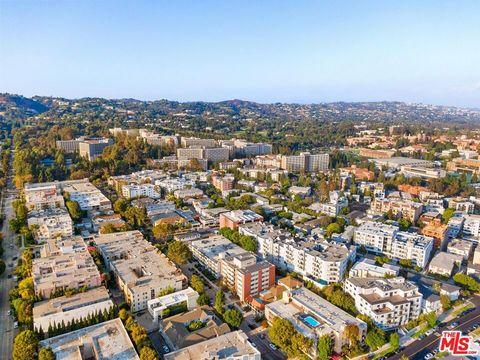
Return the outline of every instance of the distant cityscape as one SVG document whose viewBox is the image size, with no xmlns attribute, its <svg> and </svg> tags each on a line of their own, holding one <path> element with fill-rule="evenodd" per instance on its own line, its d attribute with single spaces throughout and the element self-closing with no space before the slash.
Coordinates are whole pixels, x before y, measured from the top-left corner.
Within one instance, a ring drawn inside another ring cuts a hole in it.
<svg viewBox="0 0 480 360">
<path fill-rule="evenodd" d="M 471 336 L 471 348 L 480 350 L 480 177 L 480 111 L 395 102 L 317 104 L 260 104 L 235 100 L 220 103 L 87 99 L 75 100 L 2 94 L 0 100 L 2 217 L 1 306 L 3 331 L 2 354 L 12 354 L 12 359 L 141 359 L 192 360 L 221 359 L 430 359 L 450 356 L 438 350 L 442 330 L 460 331 Z"/>
</svg>

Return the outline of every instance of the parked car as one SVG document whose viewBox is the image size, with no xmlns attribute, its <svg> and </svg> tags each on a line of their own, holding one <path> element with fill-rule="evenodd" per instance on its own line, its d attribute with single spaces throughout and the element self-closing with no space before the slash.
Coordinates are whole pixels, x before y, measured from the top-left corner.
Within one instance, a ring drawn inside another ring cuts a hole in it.
<svg viewBox="0 0 480 360">
<path fill-rule="evenodd" d="M 14 329 L 17 329 L 19 326 L 18 322 L 14 322 Z"/>
<path fill-rule="evenodd" d="M 273 343 L 269 343 L 269 347 L 273 350 L 275 350 L 273 351 L 277 350 L 277 348 Z"/>
<path fill-rule="evenodd" d="M 429 360 L 429 359 L 433 358 L 434 355 L 431 353 L 427 353 L 429 354 L 426 354 L 424 358 L 425 360 Z"/>
<path fill-rule="evenodd" d="M 167 345 L 163 345 L 163 347 L 162 348 L 164 353 L 169 353 L 170 351 L 170 350 Z"/>
</svg>

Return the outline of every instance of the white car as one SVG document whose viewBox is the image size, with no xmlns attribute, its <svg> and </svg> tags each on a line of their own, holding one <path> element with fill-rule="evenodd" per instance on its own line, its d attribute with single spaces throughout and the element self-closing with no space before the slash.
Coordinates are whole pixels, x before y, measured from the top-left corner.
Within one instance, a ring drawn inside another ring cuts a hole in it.
<svg viewBox="0 0 480 360">
<path fill-rule="evenodd" d="M 424 359 L 427 360 L 431 359 L 431 357 L 432 359 L 434 355 L 431 353 L 427 353 L 429 354 L 425 355 Z"/>
<path fill-rule="evenodd" d="M 14 322 L 14 329 L 17 329 L 19 325 L 18 322 Z"/>
<path fill-rule="evenodd" d="M 273 350 L 275 350 L 273 351 L 277 350 L 277 348 L 273 343 L 269 343 L 269 347 Z"/>
</svg>

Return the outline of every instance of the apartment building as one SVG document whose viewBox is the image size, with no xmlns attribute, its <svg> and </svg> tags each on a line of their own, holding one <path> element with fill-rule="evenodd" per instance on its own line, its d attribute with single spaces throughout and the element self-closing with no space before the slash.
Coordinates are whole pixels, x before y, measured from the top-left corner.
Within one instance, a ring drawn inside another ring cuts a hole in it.
<svg viewBox="0 0 480 360">
<path fill-rule="evenodd" d="M 122 186 L 122 196 L 128 199 L 138 197 L 148 197 L 154 199 L 158 199 L 162 196 L 157 190 L 155 185 L 147 183 L 143 184 L 130 184 Z"/>
<path fill-rule="evenodd" d="M 66 239 L 58 240 L 49 240 L 43 247 L 41 251 L 42 257 L 33 259 L 32 268 L 32 275 L 34 286 L 35 294 L 43 298 L 48 298 L 54 293 L 59 290 L 78 289 L 85 287 L 90 288 L 101 286 L 101 276 L 88 250 L 86 245 L 81 237 L 77 236 Z"/>
<path fill-rule="evenodd" d="M 272 145 L 265 143 L 257 143 L 247 142 L 246 140 L 238 139 L 233 139 L 231 140 L 226 140 L 220 141 L 220 144 L 225 147 L 228 147 L 232 149 L 231 155 L 238 157 L 247 157 L 263 155 L 270 155 L 272 152 Z"/>
<path fill-rule="evenodd" d="M 63 296 L 39 302 L 34 303 L 33 312 L 33 326 L 36 331 L 42 331 L 46 333 L 50 326 L 72 323 L 79 320 L 84 319 L 97 313 L 102 313 L 112 308 L 114 304 L 110 297 L 108 290 L 104 287 L 98 287 L 85 292 L 67 296 Z"/>
<path fill-rule="evenodd" d="M 248 341 L 248 337 L 243 331 L 239 330 L 238 331 L 230 332 L 198 343 L 181 349 L 164 355 L 164 360 L 198 360 L 213 359 L 244 360 L 261 360 L 261 353 Z"/>
<path fill-rule="evenodd" d="M 255 222 L 263 222 L 263 217 L 251 210 L 233 210 L 233 211 L 221 213 L 219 217 L 220 228 L 228 227 L 232 230 L 236 230 L 240 225 Z"/>
<path fill-rule="evenodd" d="M 162 179 L 167 176 L 165 172 L 158 170 L 144 170 L 125 175 L 112 176 L 108 178 L 108 185 L 109 185 L 115 188 L 117 192 L 121 193 L 123 185 L 134 184 L 138 185 L 147 183 L 150 184 L 155 183 L 156 180 Z"/>
<path fill-rule="evenodd" d="M 84 157 L 91 161 L 99 157 L 102 153 L 105 148 L 113 144 L 113 139 L 107 138 L 89 138 L 79 142 L 78 147 L 79 152 L 80 156 Z"/>
<path fill-rule="evenodd" d="M 233 256 L 228 256 L 220 260 L 220 271 L 223 283 L 235 292 L 242 302 L 247 301 L 273 286 L 275 282 L 275 266 L 266 261 L 257 262 L 256 256 L 251 253 L 246 253 Z"/>
<path fill-rule="evenodd" d="M 299 172 L 303 171 L 308 172 L 327 171 L 329 166 L 329 154 L 311 154 L 308 152 L 303 152 L 298 155 L 283 155 L 281 158 L 281 168 L 290 172 Z"/>
<path fill-rule="evenodd" d="M 433 247 L 434 239 L 418 234 L 398 231 L 398 227 L 393 226 L 370 221 L 363 224 L 354 231 L 354 242 L 358 245 L 364 246 L 368 251 L 379 254 L 383 254 L 389 257 L 397 260 L 402 259 L 410 260 L 415 266 L 426 267 Z"/>
<path fill-rule="evenodd" d="M 447 253 L 453 254 L 461 256 L 464 260 L 468 260 L 473 252 L 473 245 L 474 245 L 471 241 L 460 239 L 453 239 L 447 246 Z"/>
<path fill-rule="evenodd" d="M 382 277 L 380 278 L 389 277 L 396 277 L 399 273 L 400 267 L 390 264 L 383 264 L 382 266 L 378 266 L 373 259 L 366 258 L 362 258 L 353 265 L 349 272 L 349 277 L 367 278 L 374 277 Z"/>
<path fill-rule="evenodd" d="M 449 234 L 448 230 L 449 228 L 447 224 L 442 224 L 441 219 L 435 218 L 423 227 L 420 233 L 425 236 L 434 238 L 435 240 L 434 245 L 438 248 L 443 248 Z"/>
<path fill-rule="evenodd" d="M 194 146 L 184 148 L 177 148 L 177 158 L 180 160 L 189 160 L 193 159 L 206 160 L 212 162 L 219 162 L 228 160 L 230 157 L 230 150 L 225 147 L 214 147 Z"/>
<path fill-rule="evenodd" d="M 354 260 L 356 255 L 355 247 L 349 247 L 343 244 L 334 243 L 330 243 L 320 240 L 313 236 L 308 237 L 300 235 L 293 236 L 288 232 L 280 228 L 260 223 L 251 223 L 253 224 L 242 225 L 239 229 L 240 234 L 251 236 L 257 241 L 258 247 L 257 251 L 260 256 L 282 270 L 296 272 L 309 279 L 317 282 L 318 284 L 323 285 L 336 282 L 341 281 L 344 277 L 349 260 Z"/>
<path fill-rule="evenodd" d="M 38 244 L 50 239 L 54 239 L 60 237 L 68 237 L 73 235 L 74 231 L 73 226 L 73 222 L 68 212 L 63 206 L 59 208 L 49 208 L 42 210 L 33 211 L 29 212 L 27 221 L 28 227 L 33 229 L 33 235 Z"/>
<path fill-rule="evenodd" d="M 42 210 L 48 208 L 58 208 L 64 206 L 64 199 L 62 195 L 59 187 L 57 183 L 27 183 L 24 187 L 24 195 L 26 202 L 26 206 L 29 211 L 37 211 Z"/>
<path fill-rule="evenodd" d="M 182 304 L 186 304 L 188 310 L 192 310 L 197 306 L 196 302 L 199 296 L 197 292 L 190 287 L 179 291 L 178 291 L 162 296 L 158 297 L 147 302 L 147 307 L 150 314 L 153 318 L 153 323 L 157 324 L 162 317 L 162 313 L 166 310 L 171 308 L 174 306 Z"/>
<path fill-rule="evenodd" d="M 478 238 L 480 235 L 480 215 L 469 214 L 464 216 L 465 222 L 464 220 L 463 227 L 463 235 L 467 237 L 471 237 Z"/>
<path fill-rule="evenodd" d="M 124 294 L 126 301 L 130 306 L 132 312 L 136 312 L 146 309 L 148 301 L 157 298 L 161 292 L 169 288 L 180 290 L 186 285 L 187 279 L 182 273 L 166 256 L 162 254 L 150 243 L 144 239 L 142 234 L 138 231 L 123 232 L 107 234 L 103 234 L 95 236 L 94 241 L 109 270 L 114 274 L 117 284 Z"/>
<path fill-rule="evenodd" d="M 39 348 L 49 348 L 53 351 L 55 359 L 101 359 L 124 360 L 140 360 L 140 359 L 121 320 L 118 318 L 111 320 L 40 341 Z"/>
<path fill-rule="evenodd" d="M 480 159 L 470 159 L 456 158 L 451 161 L 448 162 L 446 167 L 447 171 L 451 171 L 464 172 L 475 174 L 480 174 Z"/>
<path fill-rule="evenodd" d="M 359 152 L 360 156 L 369 158 L 382 159 L 387 158 L 391 158 L 395 153 L 395 151 L 391 150 L 376 150 L 368 148 L 361 148 Z"/>
<path fill-rule="evenodd" d="M 180 143 L 182 147 L 187 148 L 187 147 L 196 146 L 213 147 L 217 146 L 217 143 L 215 139 L 206 139 L 191 137 L 181 137 Z"/>
<path fill-rule="evenodd" d="M 463 256 L 445 252 L 438 252 L 432 259 L 429 265 L 428 269 L 430 273 L 438 274 L 447 277 L 451 277 L 454 271 L 456 266 L 460 266 L 463 260 Z"/>
<path fill-rule="evenodd" d="M 77 201 L 82 211 L 105 211 L 112 210 L 112 205 L 109 199 L 87 179 L 75 180 L 62 182 L 60 185 L 71 201 Z"/>
<path fill-rule="evenodd" d="M 155 180 L 155 185 L 159 186 L 163 189 L 165 189 L 168 193 L 172 193 L 176 190 L 181 190 L 186 188 L 190 188 L 195 186 L 195 181 L 188 179 L 184 177 L 172 177 L 164 179 L 160 180 Z"/>
<path fill-rule="evenodd" d="M 371 211 L 379 213 L 384 214 L 390 211 L 397 217 L 401 217 L 407 219 L 413 223 L 415 223 L 418 219 L 422 213 L 423 209 L 423 204 L 407 200 L 383 198 L 375 198 L 371 204 Z"/>
<path fill-rule="evenodd" d="M 405 324 L 410 320 L 418 318 L 421 312 L 422 304 L 422 295 L 419 291 L 418 286 L 402 277 L 397 277 L 388 279 L 375 277 L 371 278 L 362 278 L 356 277 L 346 279 L 344 285 L 344 290 L 354 298 L 356 307 L 360 313 L 369 316 L 374 322 L 378 326 L 385 330 L 395 329 Z"/>
<path fill-rule="evenodd" d="M 217 176 L 212 176 L 212 185 L 216 188 L 221 191 L 226 191 L 233 190 L 234 188 L 235 183 L 235 179 L 233 175 L 229 175 L 221 176 L 215 175 Z"/>
<path fill-rule="evenodd" d="M 202 197 L 204 195 L 202 190 L 197 188 L 190 188 L 188 189 L 183 189 L 175 190 L 173 193 L 176 198 L 181 199 L 190 199 Z"/>
<path fill-rule="evenodd" d="M 358 329 L 358 342 L 363 343 L 367 330 L 367 324 L 361 320 L 356 318 L 304 287 L 298 288 L 299 289 L 283 291 L 283 299 L 265 305 L 265 317 L 270 325 L 277 316 L 290 321 L 298 332 L 307 337 L 313 340 L 313 345 L 309 353 L 310 358 L 316 358 L 317 352 L 317 342 L 319 337 L 325 335 L 330 335 L 334 343 L 333 350 L 340 354 L 342 350 L 342 346 L 346 344 L 347 340 L 345 334 L 348 325 L 355 325 Z"/>
<path fill-rule="evenodd" d="M 360 168 L 355 165 L 353 165 L 349 167 L 340 168 L 340 171 L 344 173 L 348 173 L 349 174 L 354 175 L 356 180 L 369 181 L 373 181 L 375 177 L 375 172 L 371 171 L 366 168 Z"/>
</svg>

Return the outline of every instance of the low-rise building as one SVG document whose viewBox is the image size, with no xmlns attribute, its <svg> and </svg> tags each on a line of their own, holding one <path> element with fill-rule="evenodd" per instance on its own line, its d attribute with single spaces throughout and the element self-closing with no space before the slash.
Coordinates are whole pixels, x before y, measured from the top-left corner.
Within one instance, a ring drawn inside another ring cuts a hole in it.
<svg viewBox="0 0 480 360">
<path fill-rule="evenodd" d="M 449 253 L 445 252 L 438 252 L 432 259 L 429 265 L 429 272 L 431 273 L 438 274 L 443 276 L 448 277 L 452 276 L 455 266 L 460 266 L 463 260 L 462 256 Z"/>
<path fill-rule="evenodd" d="M 29 211 L 39 211 L 48 208 L 59 208 L 64 206 L 64 199 L 62 195 L 59 187 L 57 183 L 27 183 L 24 187 L 24 194 L 26 202 L 26 206 Z"/>
<path fill-rule="evenodd" d="M 371 204 L 371 210 L 378 213 L 385 214 L 390 211 L 397 217 L 402 217 L 409 220 L 413 223 L 417 221 L 421 214 L 423 210 L 423 205 L 414 201 L 383 198 L 384 199 L 375 198 Z"/>
<path fill-rule="evenodd" d="M 464 216 L 463 231 L 464 236 L 468 237 L 472 237 L 476 238 L 480 237 L 480 215 L 469 214 Z"/>
<path fill-rule="evenodd" d="M 116 233 L 97 235 L 94 239 L 99 252 L 103 258 L 108 269 L 112 271 L 115 277 L 117 284 L 124 294 L 126 301 L 130 306 L 132 312 L 136 312 L 146 309 L 148 301 L 154 299 L 167 289 L 181 290 L 187 282 L 186 278 L 182 273 L 166 256 L 162 254 L 150 243 L 144 239 L 142 234 L 138 231 L 129 231 Z"/>
<path fill-rule="evenodd" d="M 418 318 L 421 312 L 422 304 L 422 294 L 418 291 L 418 286 L 402 277 L 397 277 L 388 279 L 376 277 L 370 278 L 360 278 L 357 277 L 345 279 L 344 290 L 353 297 L 355 301 L 355 305 L 359 312 L 370 317 L 376 325 L 386 330 L 394 329 L 406 324 L 410 320 Z"/>
<path fill-rule="evenodd" d="M 164 355 L 164 360 L 203 360 L 207 359 L 230 360 L 261 360 L 261 353 L 249 342 L 246 334 L 243 331 L 239 330 L 238 331 L 230 332 L 181 349 Z"/>
<path fill-rule="evenodd" d="M 33 309 L 33 324 L 35 331 L 42 331 L 46 333 L 50 326 L 65 324 L 66 325 L 82 319 L 86 319 L 90 316 L 108 311 L 114 306 L 106 287 L 98 287 L 85 292 L 67 296 L 63 296 L 35 303 Z"/>
<path fill-rule="evenodd" d="M 400 267 L 388 263 L 381 266 L 377 265 L 373 259 L 363 258 L 355 263 L 352 267 L 349 272 L 349 277 L 365 278 L 376 277 L 395 277 L 399 274 Z"/>
<path fill-rule="evenodd" d="M 39 348 L 50 348 L 53 352 L 56 359 L 63 359 L 67 360 L 80 359 L 93 359 L 124 360 L 140 360 L 140 359 L 121 320 L 118 318 L 111 320 L 40 341 Z"/>
<path fill-rule="evenodd" d="M 157 190 L 155 185 L 146 183 L 144 184 L 130 184 L 122 186 L 122 196 L 128 199 L 138 197 L 148 197 L 154 199 L 158 199 L 162 196 Z"/>
<path fill-rule="evenodd" d="M 367 330 L 367 324 L 351 315 L 304 287 L 293 290 L 284 291 L 282 300 L 273 302 L 265 306 L 265 316 L 270 325 L 276 317 L 282 318 L 291 322 L 297 331 L 303 335 L 313 340 L 314 344 L 309 354 L 313 359 L 316 355 L 316 344 L 319 337 L 325 335 L 331 336 L 334 342 L 333 351 L 340 353 L 343 345 L 347 342 L 345 331 L 349 325 L 355 325 L 358 329 L 358 342 L 362 343 L 365 338 Z"/>
<path fill-rule="evenodd" d="M 447 246 L 447 253 L 453 254 L 461 256 L 464 260 L 468 260 L 473 250 L 473 244 L 471 241 L 459 239 L 453 239 Z"/>
<path fill-rule="evenodd" d="M 233 230 L 237 230 L 240 225 L 255 222 L 259 222 L 263 221 L 263 217 L 251 210 L 233 210 L 233 211 L 221 213 L 219 218 L 220 228 L 228 227 Z"/>
<path fill-rule="evenodd" d="M 160 329 L 163 338 L 170 348 L 174 351 L 197 344 L 206 340 L 213 339 L 219 336 L 229 333 L 230 329 L 227 324 L 222 322 L 208 307 L 198 307 L 195 309 L 181 314 L 175 315 L 165 319 L 160 322 Z M 202 324 L 201 328 L 196 330 L 187 329 L 190 324 L 199 322 Z"/>
<path fill-rule="evenodd" d="M 425 236 L 430 237 L 435 239 L 434 245 L 438 248 L 444 248 L 444 244 L 449 234 L 449 228 L 447 224 L 442 224 L 441 218 L 435 218 L 424 226 L 421 231 L 421 234 Z"/>
<path fill-rule="evenodd" d="M 187 189 L 183 189 L 175 190 L 173 193 L 176 198 L 181 199 L 186 199 L 199 198 L 203 196 L 203 191 L 200 189 L 194 188 L 191 188 Z"/>
<path fill-rule="evenodd" d="M 66 208 L 61 207 L 59 208 L 48 208 L 44 210 L 31 211 L 28 215 L 27 221 L 29 228 L 33 229 L 33 235 L 38 244 L 50 239 L 55 239 L 59 237 L 68 237 L 73 235 L 73 222 Z"/>
<path fill-rule="evenodd" d="M 97 188 L 87 179 L 81 180 L 74 180 L 62 182 L 60 186 L 67 195 L 70 200 L 78 202 L 81 210 L 86 211 L 105 211 L 112 210 L 112 206 L 110 200 Z"/>
<path fill-rule="evenodd" d="M 154 323 L 158 323 L 159 319 L 163 317 L 164 312 L 176 305 L 186 304 L 187 309 L 190 310 L 194 309 L 197 305 L 196 304 L 199 295 L 196 291 L 189 287 L 186 289 L 174 292 L 148 301 L 147 304 L 147 308 L 150 314 L 152 315 Z"/>
<path fill-rule="evenodd" d="M 101 286 L 101 278 L 96 265 L 87 249 L 86 245 L 81 237 L 77 236 L 66 239 L 54 240 L 50 240 L 46 242 L 41 251 L 42 258 L 33 259 L 32 268 L 32 275 L 35 294 L 43 298 L 48 298 L 53 294 L 59 291 L 70 289 L 91 288 Z"/>
</svg>

